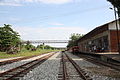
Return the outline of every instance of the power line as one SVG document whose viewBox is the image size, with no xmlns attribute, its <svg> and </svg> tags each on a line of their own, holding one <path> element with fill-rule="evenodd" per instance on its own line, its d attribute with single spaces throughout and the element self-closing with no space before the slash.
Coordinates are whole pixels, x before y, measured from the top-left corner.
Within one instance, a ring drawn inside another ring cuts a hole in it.
<svg viewBox="0 0 120 80">
<path fill-rule="evenodd" d="M 99 7 L 86 9 L 78 11 L 79 10 L 70 12 L 54 15 L 44 16 L 40 18 L 38 17 L 31 17 L 32 19 L 28 19 L 33 21 L 30 22 L 29 20 L 30 24 L 31 23 L 35 22 L 33 20 L 33 18 L 34 18 L 38 19 L 37 22 L 42 23 L 46 22 L 43 20 L 46 20 L 60 17 L 64 17 L 78 14 L 80 15 L 81 14 L 90 12 L 99 11 L 101 9 L 109 8 L 111 5 L 106 5 L 108 6 L 101 6 Z M 25 22 L 29 21 L 28 20 L 26 21 L 23 20 L 22 23 L 24 21 Z M 36 21 L 36 20 L 35 19 L 35 21 Z"/>
<path fill-rule="evenodd" d="M 78 14 L 87 13 L 85 12 L 90 12 L 97 11 L 104 8 L 109 8 L 109 5 L 108 5 L 106 6 L 105 6 L 94 8 L 87 9 L 83 10 L 70 12 L 59 14 L 55 16 L 56 15 L 51 15 L 51 16 L 58 17 L 71 15 Z M 51 17 L 49 16 L 42 16 L 44 17 L 40 19 L 48 18 Z"/>
</svg>

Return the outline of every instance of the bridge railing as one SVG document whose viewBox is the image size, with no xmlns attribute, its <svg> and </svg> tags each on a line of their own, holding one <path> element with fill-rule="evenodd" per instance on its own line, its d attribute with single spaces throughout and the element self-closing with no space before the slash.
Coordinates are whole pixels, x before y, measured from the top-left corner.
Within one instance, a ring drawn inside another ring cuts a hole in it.
<svg viewBox="0 0 120 80">
<path fill-rule="evenodd" d="M 20 43 L 24 43 L 24 44 L 28 42 L 31 43 L 68 43 L 70 41 L 68 40 L 38 40 L 34 41 L 23 41 Z"/>
</svg>

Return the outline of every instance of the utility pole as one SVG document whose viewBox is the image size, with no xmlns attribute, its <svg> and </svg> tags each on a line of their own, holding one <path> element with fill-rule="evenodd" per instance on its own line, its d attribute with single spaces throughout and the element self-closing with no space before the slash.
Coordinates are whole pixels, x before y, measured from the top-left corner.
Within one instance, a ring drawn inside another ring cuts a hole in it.
<svg viewBox="0 0 120 80">
<path fill-rule="evenodd" d="M 120 54 L 120 50 L 119 39 L 120 41 L 119 36 L 119 29 L 117 16 L 117 12 L 115 6 L 114 7 L 114 12 L 115 18 L 116 28 L 117 32 L 116 30 L 117 34 L 117 43 L 118 51 Z"/>
<path fill-rule="evenodd" d="M 119 38 L 120 38 L 119 34 L 120 28 L 120 0 L 106 0 L 109 1 L 114 7 L 114 11 L 116 23 L 117 34 L 118 46 L 118 51 L 120 55 L 120 47 Z M 118 20 L 117 18 L 117 12 L 118 14 Z M 118 22 L 119 20 L 119 28 L 118 26 Z M 116 9 L 117 9 L 117 10 L 116 11 Z"/>
</svg>

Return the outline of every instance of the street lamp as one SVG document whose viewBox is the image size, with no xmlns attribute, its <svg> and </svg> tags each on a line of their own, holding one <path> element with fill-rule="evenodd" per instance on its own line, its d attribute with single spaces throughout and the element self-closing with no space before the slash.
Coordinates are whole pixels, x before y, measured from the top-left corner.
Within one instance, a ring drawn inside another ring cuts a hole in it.
<svg viewBox="0 0 120 80">
<path fill-rule="evenodd" d="M 116 30 L 117 34 L 117 38 L 118 48 L 119 55 L 120 53 L 120 48 L 119 39 L 119 35 L 120 23 L 120 0 L 106 0 L 108 1 L 112 4 L 114 8 L 114 12 L 116 25 L 116 28 L 117 32 Z M 117 12 L 118 14 L 118 20 L 117 18 Z M 119 20 L 119 28 L 118 26 L 118 22 Z M 117 10 L 116 11 L 116 9 L 117 9 Z"/>
<path fill-rule="evenodd" d="M 108 1 L 113 5 L 119 10 L 120 10 L 120 0 L 106 0 Z"/>
<path fill-rule="evenodd" d="M 114 7 L 114 8 L 118 9 L 117 10 L 119 22 L 119 28 L 120 26 L 120 0 L 106 0 L 109 1 Z"/>
<path fill-rule="evenodd" d="M 120 52 L 119 39 L 119 29 L 118 25 L 117 12 L 115 7 L 113 8 L 109 8 L 114 10 L 115 20 L 116 29 L 117 37 L 117 44 L 118 52 Z"/>
</svg>

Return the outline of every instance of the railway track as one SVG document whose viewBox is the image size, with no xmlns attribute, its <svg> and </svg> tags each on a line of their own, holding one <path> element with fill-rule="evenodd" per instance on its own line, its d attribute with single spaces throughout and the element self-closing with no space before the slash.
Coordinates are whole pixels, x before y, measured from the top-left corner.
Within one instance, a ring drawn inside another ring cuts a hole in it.
<svg viewBox="0 0 120 80">
<path fill-rule="evenodd" d="M 111 62 L 106 62 L 99 59 L 97 59 L 93 57 L 82 55 L 83 56 L 78 56 L 84 58 L 86 60 L 95 64 L 102 65 L 109 67 L 118 71 L 120 71 L 120 64 L 118 62 L 118 64 Z"/>
<path fill-rule="evenodd" d="M 58 80 L 92 80 L 88 74 L 87 76 L 87 73 L 76 64 L 76 62 L 71 59 L 67 54 L 63 53 L 61 59 L 59 72 L 58 76 Z"/>
<path fill-rule="evenodd" d="M 23 65 L 17 67 L 9 70 L 2 73 L 0 73 L 0 80 L 18 80 L 30 71 L 45 61 L 53 55 L 55 54 L 49 54 L 40 58 L 27 63 Z"/>
<path fill-rule="evenodd" d="M 22 57 L 22 58 L 12 59 L 12 60 L 5 60 L 5 61 L 2 61 L 0 62 L 0 66 L 2 66 L 2 65 L 10 64 L 14 62 L 20 61 L 25 59 L 28 59 L 33 57 L 35 57 L 40 55 L 28 56 L 28 57 Z M 40 54 L 41 55 L 41 54 Z"/>
</svg>

